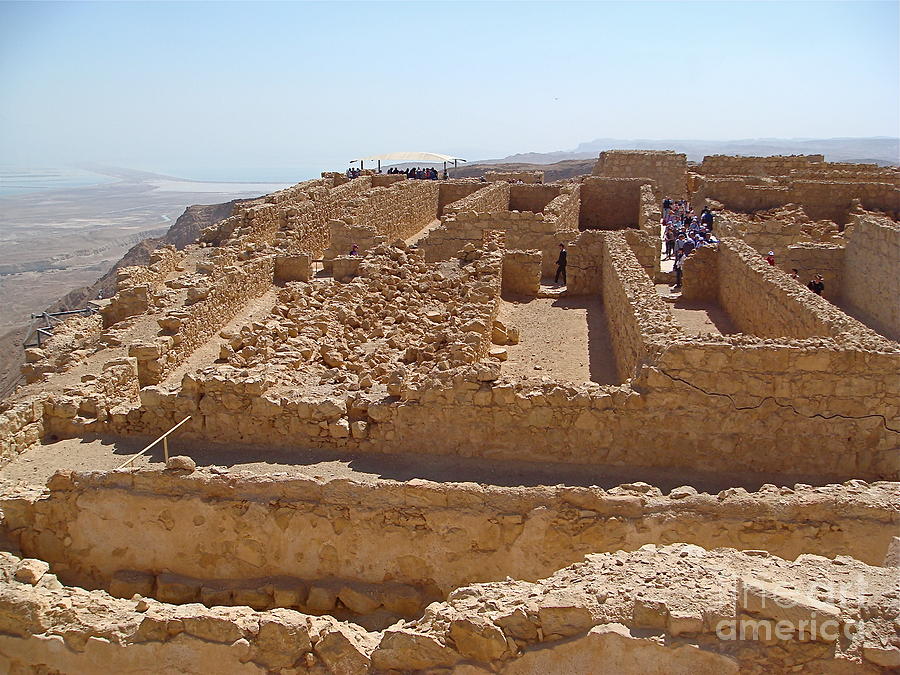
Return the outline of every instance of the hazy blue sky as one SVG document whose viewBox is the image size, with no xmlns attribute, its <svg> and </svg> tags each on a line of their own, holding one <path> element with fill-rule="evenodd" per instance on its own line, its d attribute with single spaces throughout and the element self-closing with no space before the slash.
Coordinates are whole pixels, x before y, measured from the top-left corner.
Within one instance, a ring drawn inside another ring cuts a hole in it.
<svg viewBox="0 0 900 675">
<path fill-rule="evenodd" d="M 567 149 L 592 138 L 690 138 L 811 137 L 897 135 L 900 121 L 897 2 L 840 2 L 354 3 L 0 3 L 0 161 L 25 165 L 98 160 L 141 168 L 343 166 L 354 156 L 397 150 L 432 150 L 477 159 L 519 152 Z"/>
</svg>

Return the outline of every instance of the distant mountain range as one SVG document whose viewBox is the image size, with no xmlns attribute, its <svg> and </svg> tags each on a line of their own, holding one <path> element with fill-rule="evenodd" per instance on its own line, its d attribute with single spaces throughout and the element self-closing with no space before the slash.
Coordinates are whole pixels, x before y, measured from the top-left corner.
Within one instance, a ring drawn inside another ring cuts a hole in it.
<svg viewBox="0 0 900 675">
<path fill-rule="evenodd" d="M 720 141 L 700 140 L 673 140 L 623 139 L 601 138 L 579 144 L 574 150 L 543 153 L 532 152 L 515 154 L 504 158 L 479 160 L 478 164 L 551 164 L 563 161 L 596 158 L 601 151 L 613 149 L 658 150 L 672 150 L 685 153 L 690 161 L 700 162 L 704 156 L 717 154 L 755 156 L 804 154 L 824 154 L 826 161 L 870 163 L 881 165 L 900 165 L 900 138 L 892 137 L 863 137 L 865 138 L 791 139 L 763 138 Z"/>
</svg>

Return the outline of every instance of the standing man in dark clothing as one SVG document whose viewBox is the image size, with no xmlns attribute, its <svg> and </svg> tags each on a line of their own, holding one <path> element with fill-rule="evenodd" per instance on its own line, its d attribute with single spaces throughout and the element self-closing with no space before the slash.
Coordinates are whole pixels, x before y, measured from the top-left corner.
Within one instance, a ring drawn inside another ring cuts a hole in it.
<svg viewBox="0 0 900 675">
<path fill-rule="evenodd" d="M 817 275 L 806 285 L 809 289 L 818 295 L 822 295 L 824 290 L 825 286 L 822 275 Z"/>
<path fill-rule="evenodd" d="M 559 283 L 560 276 L 562 275 L 563 285 L 567 284 L 566 270 L 567 262 L 567 252 L 563 243 L 559 244 L 560 251 L 558 259 L 556 263 L 558 267 L 555 278 L 555 283 Z"/>
</svg>

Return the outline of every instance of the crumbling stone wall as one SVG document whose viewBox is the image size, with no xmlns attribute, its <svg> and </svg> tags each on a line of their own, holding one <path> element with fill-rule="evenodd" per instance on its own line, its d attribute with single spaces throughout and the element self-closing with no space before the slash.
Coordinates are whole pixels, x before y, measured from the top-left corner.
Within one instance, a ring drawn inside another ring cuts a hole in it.
<svg viewBox="0 0 900 675">
<path fill-rule="evenodd" d="M 438 216 L 442 216 L 447 205 L 462 199 L 485 187 L 483 182 L 473 179 L 457 179 L 455 180 L 440 181 L 439 186 L 438 209 Z"/>
<path fill-rule="evenodd" d="M 274 255 L 249 260 L 239 265 L 215 267 L 208 280 L 203 286 L 195 287 L 195 292 L 185 307 L 169 310 L 159 322 L 161 327 L 160 335 L 151 343 L 131 344 L 128 354 L 138 359 L 141 386 L 157 384 L 196 349 L 210 339 L 250 300 L 261 295 L 272 286 L 274 274 Z"/>
<path fill-rule="evenodd" d="M 653 283 L 641 266 L 623 233 L 605 233 L 603 239 L 603 271 L 601 276 L 603 297 L 619 375 L 623 381 L 634 376 L 640 365 L 658 352 L 660 339 L 676 339 L 680 336 L 670 310 L 655 291 Z M 656 333 L 651 341 L 644 337 L 649 331 Z"/>
<path fill-rule="evenodd" d="M 859 200 L 864 209 L 882 211 L 896 218 L 900 212 L 900 189 L 891 183 L 866 183 L 817 180 L 794 180 L 738 176 L 714 177 L 703 176 L 696 179 L 697 190 L 691 198 L 695 207 L 701 207 L 711 200 L 719 201 L 726 209 L 748 213 L 770 209 L 789 204 L 799 204 L 812 220 L 828 219 L 840 225 L 846 224 L 855 199 Z"/>
<path fill-rule="evenodd" d="M 466 245 L 480 242 L 485 232 L 495 230 L 504 232 L 509 249 L 541 249 L 543 257 L 542 269 L 545 276 L 554 274 L 559 243 L 568 242 L 574 232 L 558 229 L 558 220 L 554 215 L 528 212 L 498 211 L 481 213 L 467 210 L 448 215 L 442 219 L 442 225 L 429 232 L 418 244 L 428 262 L 450 259 Z M 507 185 L 498 183 L 494 185 Z"/>
<path fill-rule="evenodd" d="M 580 199 L 579 230 L 589 229 L 612 230 L 628 228 L 637 228 L 641 219 L 641 186 L 649 183 L 647 178 L 615 178 L 594 176 L 585 178 L 581 186 Z"/>
<path fill-rule="evenodd" d="M 889 337 L 900 340 L 900 277 L 897 266 L 900 255 L 900 226 L 897 222 L 867 214 L 859 214 L 853 218 L 853 225 L 848 228 L 841 288 L 842 298 L 855 308 L 859 310 Z"/>
<path fill-rule="evenodd" d="M 718 201 L 728 210 L 749 213 L 769 209 L 785 205 L 791 201 L 789 188 L 772 179 L 742 176 L 726 176 L 722 177 L 714 176 L 697 176 L 695 182 L 696 190 L 690 199 L 695 210 L 707 205 L 710 200 Z"/>
<path fill-rule="evenodd" d="M 143 313 L 150 309 L 150 293 L 165 282 L 169 275 L 179 267 L 184 257 L 184 252 L 176 250 L 174 246 L 166 245 L 151 252 L 148 266 L 136 266 L 120 268 L 117 273 L 117 292 L 101 310 L 104 327 L 109 327 L 128 317 Z"/>
<path fill-rule="evenodd" d="M 45 495 L 28 494 L 2 500 L 7 527 L 25 556 L 48 561 L 63 583 L 111 589 L 118 595 L 168 596 L 170 602 L 192 602 L 218 594 L 229 605 L 223 586 L 259 609 L 277 605 L 276 590 L 285 607 L 313 612 L 334 611 L 336 595 L 368 615 L 384 603 L 398 615 L 420 612 L 426 602 L 440 600 L 460 585 L 510 578 L 534 581 L 596 552 L 637 549 L 646 544 L 684 542 L 710 549 L 725 546 L 759 549 L 791 559 L 802 553 L 826 556 L 848 555 L 871 564 L 882 564 L 898 525 L 889 485 L 864 485 L 849 496 L 836 485 L 821 490 L 802 485 L 784 495 L 765 489 L 750 493 L 738 488 L 707 496 L 691 488 L 677 488 L 667 497 L 657 488 L 550 487 L 541 490 L 419 481 L 413 484 L 382 481 L 371 484 L 342 480 L 324 482 L 304 477 L 256 477 L 238 472 L 216 474 L 205 471 L 186 475 L 146 471 L 56 474 Z M 267 578 L 270 586 L 252 597 L 245 582 Z M 340 591 L 347 584 L 365 596 L 355 603 Z M 316 605 L 320 595 L 330 595 L 330 606 Z M 180 598 L 165 584 L 181 583 Z"/>
<path fill-rule="evenodd" d="M 325 270 L 331 270 L 330 261 L 339 255 L 347 254 L 354 243 L 358 245 L 359 251 L 363 253 L 375 246 L 377 237 L 384 237 L 388 241 L 405 240 L 421 230 L 438 217 L 440 184 L 435 181 L 413 180 L 396 182 L 389 187 L 375 187 L 349 202 L 345 212 L 340 218 L 329 221 L 330 243 L 323 256 Z"/>
<path fill-rule="evenodd" d="M 661 201 L 665 196 L 676 199 L 686 196 L 686 182 L 687 160 L 685 154 L 668 151 L 610 150 L 601 153 L 593 171 L 593 175 L 614 178 L 652 178 L 657 195 L 657 200 Z"/>
<path fill-rule="evenodd" d="M 5 464 L 22 452 L 41 440 L 44 436 L 44 404 L 45 396 L 35 396 L 23 400 L 13 401 L 4 404 L 0 409 L 0 465 Z"/>
<path fill-rule="evenodd" d="M 579 228 L 580 196 L 581 184 L 565 185 L 559 194 L 545 206 L 544 211 L 545 216 L 556 216 L 556 232 L 561 233 L 571 233 L 568 238 L 570 242 L 578 234 Z"/>
<path fill-rule="evenodd" d="M 836 337 L 844 333 L 852 334 L 854 338 L 877 347 L 885 346 L 885 340 L 863 325 L 845 314 L 824 299 L 793 280 L 783 271 L 770 265 L 745 243 L 737 239 L 725 238 L 717 248 L 719 273 L 719 301 L 741 330 L 764 338 L 785 337 L 800 339 L 818 336 Z"/>
<path fill-rule="evenodd" d="M 817 170 L 819 165 L 824 164 L 824 155 L 818 154 L 808 155 L 770 156 L 762 157 L 717 155 L 705 156 L 702 162 L 695 170 L 699 173 L 709 175 L 755 176 L 784 176 L 795 170 Z"/>
<path fill-rule="evenodd" d="M 868 164 L 834 163 L 826 163 L 822 168 L 810 169 L 797 169 L 790 171 L 789 176 L 790 180 L 810 180 L 864 183 L 885 183 L 900 187 L 900 167 L 880 167 L 876 165 Z"/>
<path fill-rule="evenodd" d="M 512 183 L 538 184 L 543 183 L 544 175 L 544 171 L 520 171 L 516 172 L 510 171 L 485 171 L 484 176 L 485 180 L 489 182 L 504 181 Z"/>
<path fill-rule="evenodd" d="M 537 250 L 506 250 L 503 255 L 502 280 L 502 291 L 514 294 L 530 296 L 536 296 L 540 290 L 540 284 L 542 276 L 542 253 Z"/>
<path fill-rule="evenodd" d="M 444 215 L 448 217 L 458 216 L 467 212 L 482 213 L 489 213 L 509 211 L 510 189 L 509 183 L 503 182 L 496 182 L 484 186 L 480 189 L 450 204 L 444 208 Z"/>
<path fill-rule="evenodd" d="M 685 259 L 684 264 L 681 294 L 681 298 L 686 301 L 707 302 L 718 302 L 719 289 L 718 252 L 714 246 L 704 246 L 695 250 Z"/>
<path fill-rule="evenodd" d="M 802 205 L 809 216 L 814 219 L 828 219 L 842 225 L 847 223 L 849 214 L 854 200 L 858 199 L 864 209 L 886 212 L 896 219 L 900 216 L 900 188 L 888 183 L 869 183 L 795 180 L 791 182 L 789 201 Z"/>
<path fill-rule="evenodd" d="M 308 181 L 251 202 L 232 216 L 208 228 L 201 233 L 200 241 L 220 246 L 238 239 L 248 244 L 275 244 L 286 253 L 308 253 L 314 258 L 319 258 L 330 243 L 329 221 L 345 216 L 349 204 L 372 188 L 372 176 L 364 176 L 353 180 L 341 182 L 333 179 L 323 179 Z"/>
<path fill-rule="evenodd" d="M 543 213 L 546 206 L 561 194 L 562 187 L 558 185 L 510 185 L 509 211 L 527 211 L 535 213 Z"/>
<path fill-rule="evenodd" d="M 747 214 L 728 211 L 716 211 L 714 230 L 717 237 L 738 237 L 752 247 L 762 256 L 766 256 L 769 250 L 774 251 L 776 263 L 784 269 L 791 269 L 784 261 L 789 257 L 789 246 L 805 243 L 819 243 L 837 245 L 844 245 L 843 235 L 836 224 L 830 221 L 814 221 L 807 214 L 802 206 L 793 204 Z"/>
<path fill-rule="evenodd" d="M 567 293 L 574 296 L 581 295 L 598 294 L 602 292 L 602 280 L 604 257 L 604 233 L 596 230 L 587 230 L 579 233 L 576 239 L 568 246 L 567 271 Z"/>
<path fill-rule="evenodd" d="M 6 590 L 0 598 L 0 655 L 13 672 L 37 668 L 59 672 L 94 672 L 104 670 L 137 675 L 150 663 L 159 671 L 205 672 L 213 662 L 220 671 L 258 675 L 275 672 L 345 675 L 388 672 L 485 671 L 502 668 L 506 675 L 552 672 L 584 672 L 590 669 L 636 675 L 653 669 L 676 673 L 787 672 L 804 668 L 832 672 L 888 672 L 896 662 L 892 628 L 893 569 L 874 567 L 855 560 L 801 556 L 795 564 L 757 551 L 705 550 L 693 545 L 648 546 L 636 551 L 593 555 L 538 582 L 509 580 L 460 588 L 415 620 L 372 633 L 357 625 L 283 609 L 260 612 L 244 607 L 175 606 L 146 599 L 128 600 L 62 586 L 42 561 L 23 559 L 4 553 L 0 557 L 0 578 Z M 855 596 L 843 592 L 849 579 L 866 590 L 865 630 L 859 629 L 860 612 Z M 669 581 L 648 587 L 647 578 Z"/>
</svg>

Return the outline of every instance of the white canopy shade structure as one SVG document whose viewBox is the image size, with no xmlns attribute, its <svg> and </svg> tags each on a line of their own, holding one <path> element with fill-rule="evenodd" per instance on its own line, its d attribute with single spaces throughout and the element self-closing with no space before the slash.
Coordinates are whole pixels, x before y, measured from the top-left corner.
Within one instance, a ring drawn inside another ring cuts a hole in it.
<svg viewBox="0 0 900 675">
<path fill-rule="evenodd" d="M 422 152 L 393 152 L 356 159 L 351 161 L 351 163 L 360 162 L 360 169 L 364 168 L 364 161 L 376 161 L 378 169 L 380 170 L 382 161 L 402 162 L 417 162 L 434 163 L 443 162 L 445 171 L 448 162 L 452 162 L 455 167 L 459 161 L 465 162 L 465 159 L 460 158 L 438 153 Z"/>
</svg>

